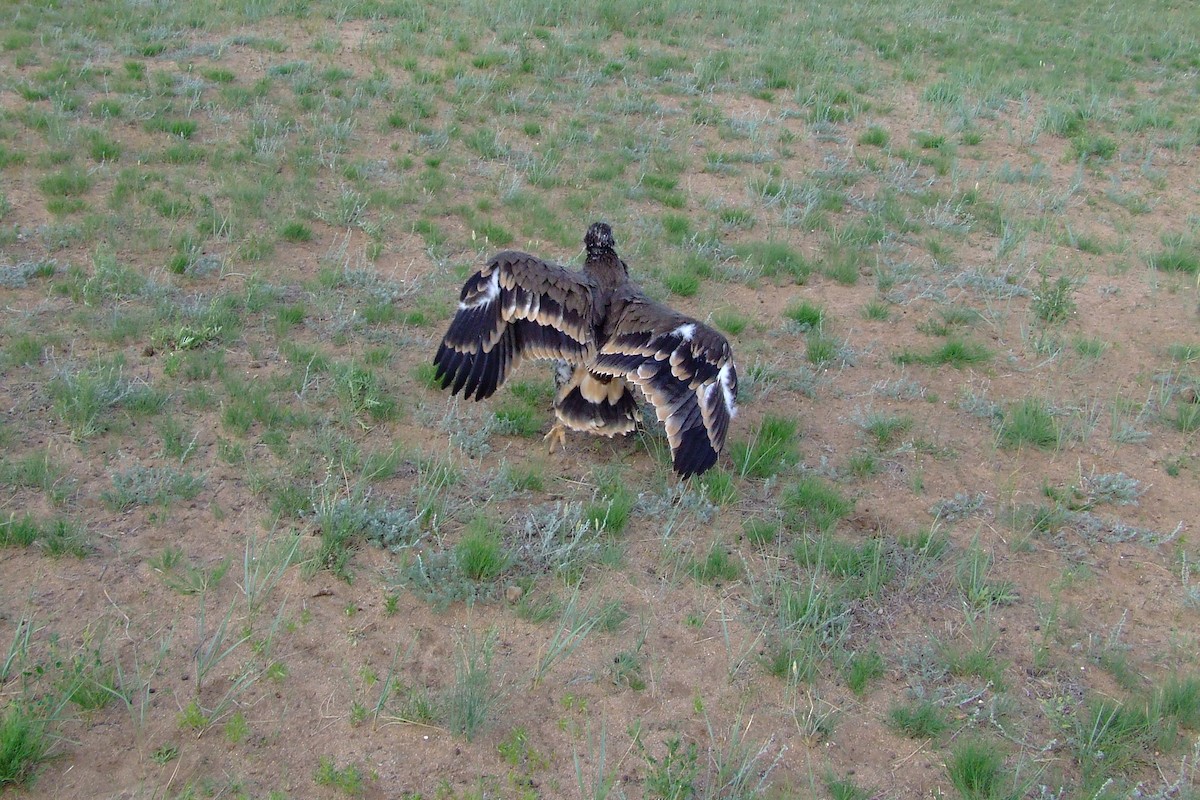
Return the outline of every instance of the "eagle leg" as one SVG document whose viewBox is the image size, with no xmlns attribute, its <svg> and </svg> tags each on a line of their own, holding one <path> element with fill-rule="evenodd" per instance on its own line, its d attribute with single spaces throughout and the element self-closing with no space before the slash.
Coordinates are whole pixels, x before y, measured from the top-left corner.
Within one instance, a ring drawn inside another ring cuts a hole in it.
<svg viewBox="0 0 1200 800">
<path fill-rule="evenodd" d="M 561 421 L 557 421 L 546 435 L 542 441 L 549 442 L 548 449 L 548 453 L 552 454 L 556 444 L 565 451 L 566 437 L 566 428 Z"/>
</svg>

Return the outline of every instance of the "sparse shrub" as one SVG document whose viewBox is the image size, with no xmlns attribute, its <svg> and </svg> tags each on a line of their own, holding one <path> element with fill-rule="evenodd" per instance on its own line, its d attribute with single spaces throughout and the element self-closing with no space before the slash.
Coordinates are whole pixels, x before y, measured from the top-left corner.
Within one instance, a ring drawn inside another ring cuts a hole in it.
<svg viewBox="0 0 1200 800">
<path fill-rule="evenodd" d="M 501 691 L 495 684 L 491 668 L 496 634 L 489 633 L 480 639 L 473 631 L 460 643 L 455 665 L 454 682 L 439 699 L 437 705 L 445 725 L 453 734 L 462 736 L 470 742 L 491 723 L 500 709 Z"/>
<path fill-rule="evenodd" d="M 100 494 L 108 508 L 117 511 L 123 511 L 138 506 L 158 503 L 167 504 L 174 499 L 189 499 L 195 496 L 204 485 L 203 477 L 182 473 L 170 467 L 147 467 L 139 465 L 113 475 L 113 488 Z"/>
</svg>

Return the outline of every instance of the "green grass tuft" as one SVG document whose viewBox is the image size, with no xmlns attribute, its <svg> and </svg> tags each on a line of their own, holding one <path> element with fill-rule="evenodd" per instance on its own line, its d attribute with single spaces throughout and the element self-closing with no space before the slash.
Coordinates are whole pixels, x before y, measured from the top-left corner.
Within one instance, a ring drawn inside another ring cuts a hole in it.
<svg viewBox="0 0 1200 800">
<path fill-rule="evenodd" d="M 932 366 L 950 365 L 957 368 L 985 362 L 991 358 L 991 352 L 983 345 L 952 338 L 930 352 L 922 353 L 906 350 L 894 356 L 893 360 L 900 365 L 917 364 Z"/>
<path fill-rule="evenodd" d="M 850 659 L 843 670 L 847 686 L 857 697 L 865 697 L 870 686 L 885 674 L 885 663 L 882 656 L 876 650 L 870 650 L 866 652 L 855 653 Z"/>
<path fill-rule="evenodd" d="M 1182 244 L 1176 244 L 1156 253 L 1147 256 L 1146 260 L 1151 268 L 1164 272 L 1170 272 L 1194 275 L 1200 273 L 1200 250 L 1195 246 L 1188 247 Z"/>
<path fill-rule="evenodd" d="M 753 242 L 735 247 L 735 252 L 750 265 L 759 269 L 762 275 L 769 278 L 788 277 L 798 284 L 804 284 L 813 269 L 812 264 L 805 259 L 791 246 L 781 242 Z"/>
<path fill-rule="evenodd" d="M 1003 789 L 1005 783 L 1004 757 L 994 743 L 977 740 L 969 740 L 956 745 L 947 764 L 947 772 L 951 782 L 959 792 L 964 800 L 999 800 L 1011 794 Z"/>
<path fill-rule="evenodd" d="M 936 739 L 950 727 L 950 723 L 944 710 L 931 700 L 926 699 L 909 704 L 893 706 L 888 713 L 888 724 L 900 734 L 916 739 Z"/>
<path fill-rule="evenodd" d="M 824 320 L 824 309 L 806 301 L 788 306 L 783 313 L 784 317 L 793 322 L 803 330 L 816 330 L 821 328 Z"/>
<path fill-rule="evenodd" d="M 1018 448 L 1024 445 L 1029 445 L 1042 449 L 1053 449 L 1061 444 L 1062 432 L 1058 423 L 1050 412 L 1048 405 L 1043 400 L 1036 398 L 1025 398 L 1006 411 L 999 427 L 998 438 L 1003 447 Z"/>
<path fill-rule="evenodd" d="M 701 558 L 693 559 L 688 568 L 689 573 L 697 580 L 703 583 L 718 585 L 738 580 L 742 574 L 742 567 L 740 562 L 734 558 L 726 547 L 719 541 L 714 541 Z"/>
<path fill-rule="evenodd" d="M 871 126 L 859 136 L 858 141 L 859 145 L 872 146 L 882 148 L 886 147 L 890 140 L 890 134 L 888 130 L 880 126 Z"/>
<path fill-rule="evenodd" d="M 49 755 L 51 742 L 44 724 L 33 711 L 15 702 L 7 705 L 0 720 L 0 788 L 11 786 L 22 787 L 31 783 L 39 766 Z"/>
<path fill-rule="evenodd" d="M 782 503 L 785 524 L 794 530 L 812 534 L 821 534 L 831 531 L 840 519 L 851 513 L 855 504 L 853 500 L 845 497 L 834 487 L 819 477 L 809 475 L 784 489 Z"/>
<path fill-rule="evenodd" d="M 313 237 L 313 233 L 310 227 L 300 220 L 292 220 L 283 224 L 280 229 L 280 237 L 286 241 L 296 243 L 302 243 L 311 241 Z"/>
<path fill-rule="evenodd" d="M 795 420 L 771 415 L 767 415 L 753 432 L 749 441 L 735 441 L 731 447 L 731 454 L 738 475 L 744 478 L 769 478 L 795 463 L 798 459 L 796 444 L 798 425 Z"/>
<path fill-rule="evenodd" d="M 468 524 L 465 534 L 455 548 L 458 566 L 465 575 L 473 580 L 481 582 L 491 581 L 499 577 L 510 565 L 513 557 L 505 550 L 501 537 L 501 531 L 495 523 L 482 516 L 477 516 Z"/>
</svg>

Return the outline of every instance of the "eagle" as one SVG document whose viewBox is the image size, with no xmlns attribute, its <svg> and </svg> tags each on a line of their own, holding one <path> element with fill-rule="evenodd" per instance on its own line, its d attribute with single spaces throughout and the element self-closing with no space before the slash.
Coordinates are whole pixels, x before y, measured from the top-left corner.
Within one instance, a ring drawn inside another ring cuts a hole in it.
<svg viewBox="0 0 1200 800">
<path fill-rule="evenodd" d="M 658 420 L 664 424 L 672 453 L 674 471 L 683 479 L 712 468 L 724 445 L 730 422 L 736 414 L 737 374 L 729 341 L 711 327 L 649 299 L 629 277 L 627 264 L 618 256 L 611 226 L 601 221 L 590 225 L 584 239 L 586 259 L 581 270 L 575 271 L 520 251 L 500 251 L 463 284 L 459 305 L 433 360 L 442 387 L 479 401 L 491 396 L 523 359 L 556 360 L 554 410 L 557 421 L 545 438 L 564 447 L 566 429 L 608 437 L 627 434 L 636 428 L 641 412 L 630 388 L 636 386 L 653 407 Z"/>
</svg>

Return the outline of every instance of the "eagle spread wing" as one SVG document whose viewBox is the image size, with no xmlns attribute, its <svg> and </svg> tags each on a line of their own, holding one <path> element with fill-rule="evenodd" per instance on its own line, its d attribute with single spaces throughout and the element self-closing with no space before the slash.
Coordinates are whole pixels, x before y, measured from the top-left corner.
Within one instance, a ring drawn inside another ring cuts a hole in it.
<svg viewBox="0 0 1200 800">
<path fill-rule="evenodd" d="M 480 400 L 491 396 L 523 358 L 559 360 L 554 407 L 559 423 L 550 434 L 560 436 L 562 427 L 610 437 L 633 430 L 640 415 L 629 385 L 639 386 L 667 430 L 675 471 L 683 478 L 704 472 L 716 462 L 736 410 L 737 378 L 729 342 L 712 328 L 646 298 L 628 278 L 626 266 L 615 253 L 611 228 L 602 222 L 591 225 L 584 241 L 589 255 L 582 271 L 575 272 L 518 251 L 499 252 L 463 286 L 458 309 L 433 360 L 443 388 Z"/>
<path fill-rule="evenodd" d="M 442 385 L 479 401 L 492 395 L 522 358 L 559 359 L 575 363 L 590 361 L 594 351 L 595 308 L 594 295 L 596 287 L 589 277 L 521 252 L 507 251 L 496 254 L 483 269 L 469 278 L 462 290 L 458 309 L 433 360 Z"/>
<path fill-rule="evenodd" d="M 658 420 L 664 423 L 672 451 L 675 471 L 683 478 L 709 470 L 722 449 L 731 419 L 736 415 L 737 375 L 728 341 L 710 327 L 647 299 L 631 285 L 623 296 L 615 298 L 605 327 L 606 335 L 591 368 L 594 372 L 624 379 L 638 386 L 654 407 Z"/>
</svg>

